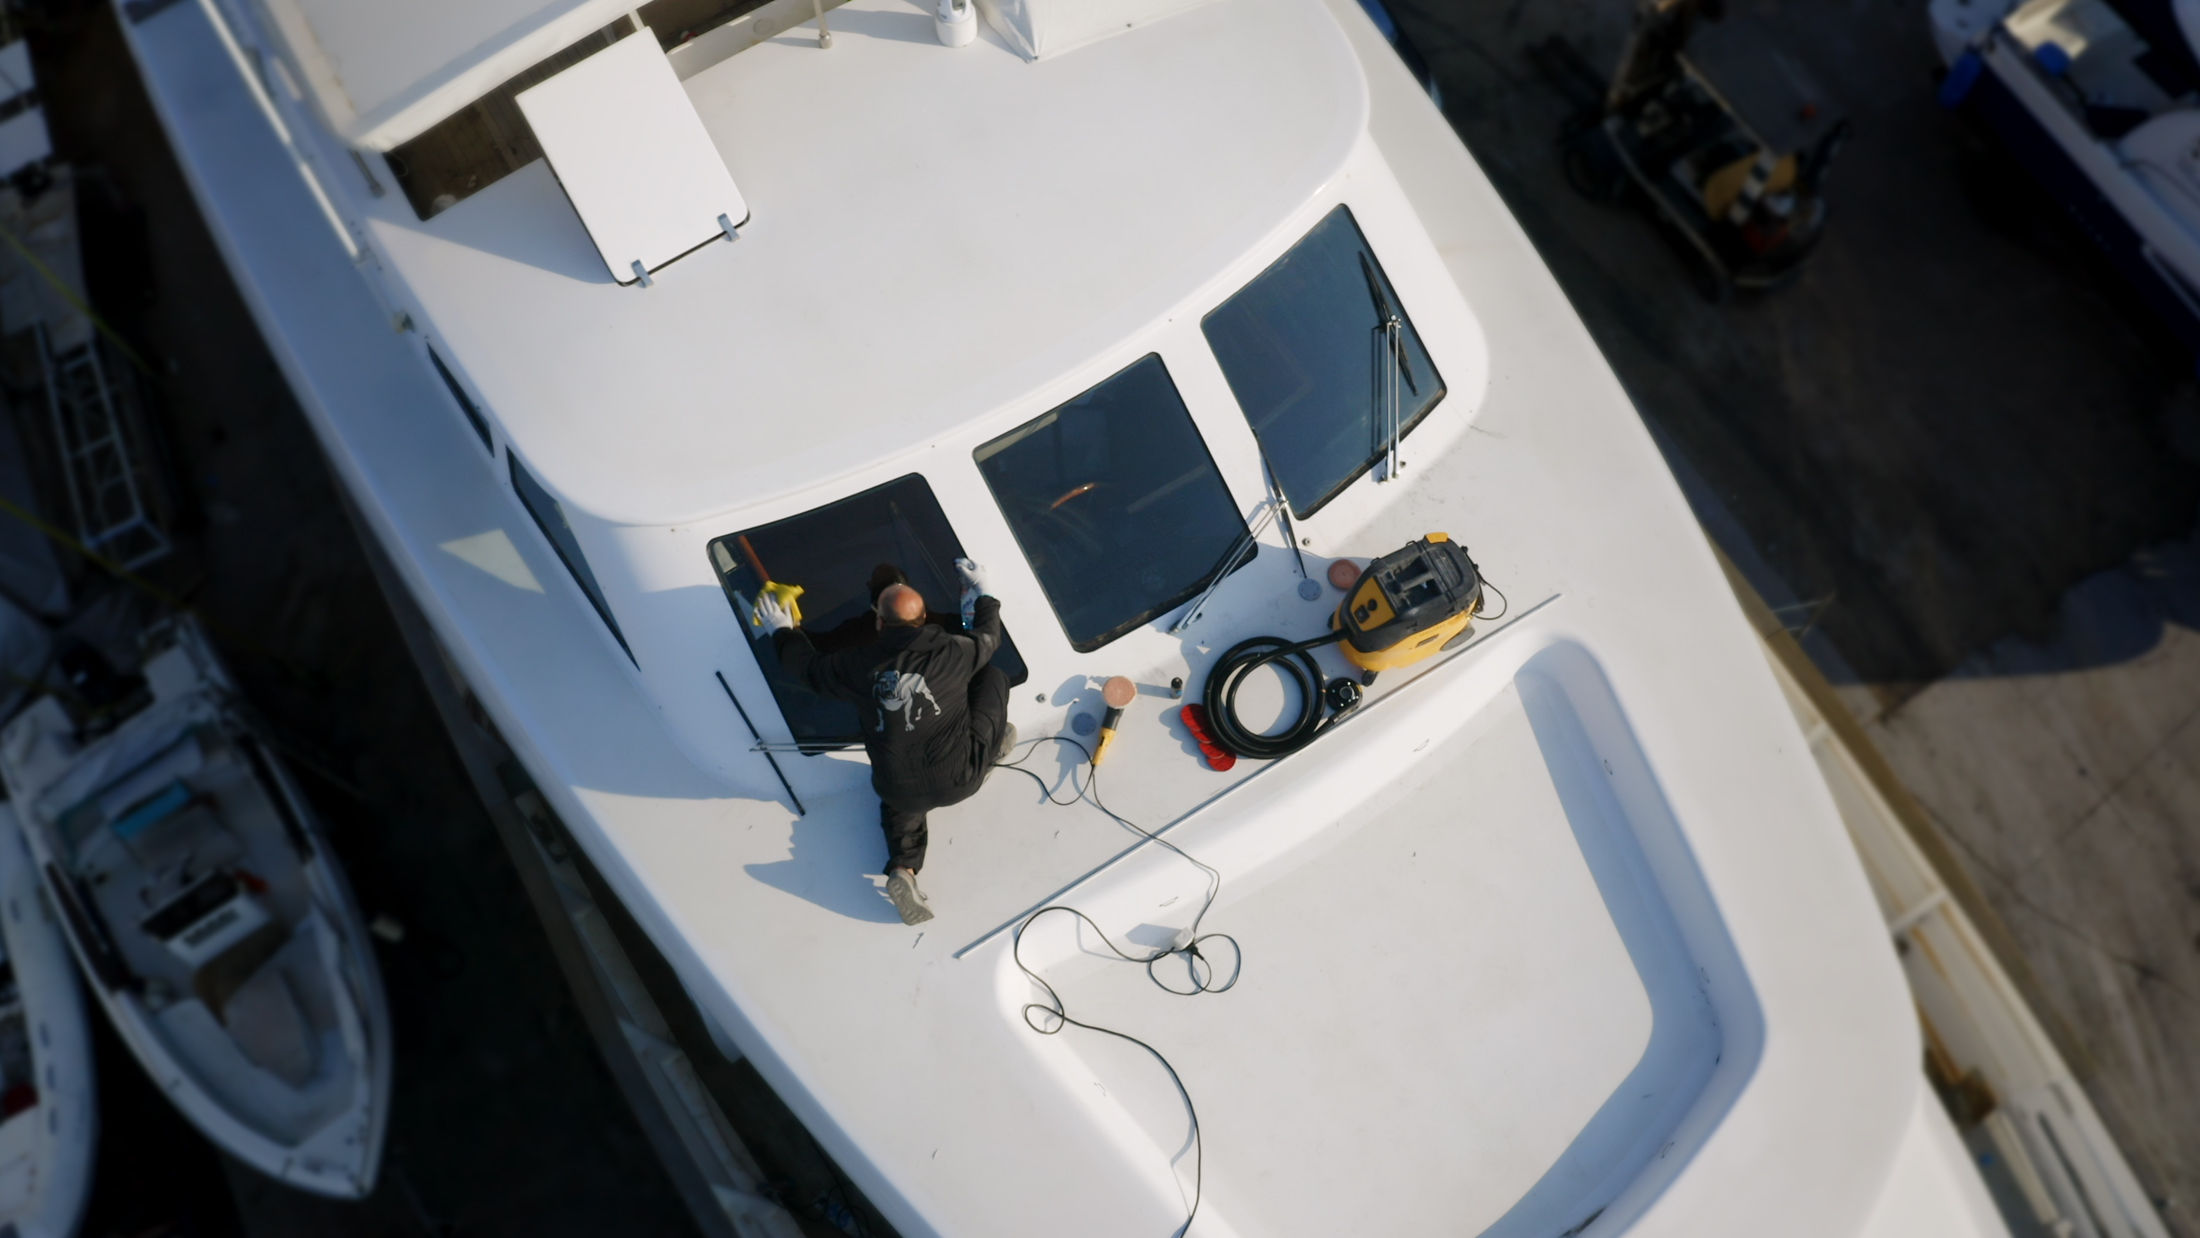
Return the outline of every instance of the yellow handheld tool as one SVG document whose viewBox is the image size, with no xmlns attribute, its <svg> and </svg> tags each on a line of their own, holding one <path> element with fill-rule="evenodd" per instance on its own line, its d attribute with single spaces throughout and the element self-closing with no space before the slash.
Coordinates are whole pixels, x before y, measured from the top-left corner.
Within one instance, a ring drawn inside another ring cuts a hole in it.
<svg viewBox="0 0 2200 1238">
<path fill-rule="evenodd" d="M 1332 628 L 1344 634 L 1340 647 L 1347 660 L 1365 671 L 1381 671 L 1409 665 L 1464 640 L 1482 601 L 1480 573 L 1464 548 L 1439 531 L 1370 562 L 1332 618 Z"/>
<path fill-rule="evenodd" d="M 1114 737 L 1124 709 L 1136 698 L 1136 686 L 1128 677 L 1115 676 L 1106 681 L 1102 695 L 1106 709 L 1090 764 L 1096 768 L 1104 758 Z"/>
</svg>

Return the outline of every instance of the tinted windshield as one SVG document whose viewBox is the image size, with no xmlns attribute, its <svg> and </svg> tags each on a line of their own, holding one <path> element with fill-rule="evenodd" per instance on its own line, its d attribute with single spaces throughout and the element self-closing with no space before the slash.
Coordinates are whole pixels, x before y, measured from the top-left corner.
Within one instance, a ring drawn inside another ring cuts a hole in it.
<svg viewBox="0 0 2200 1238">
<path fill-rule="evenodd" d="M 758 663 L 797 741 L 821 747 L 861 742 L 854 705 L 814 695 L 783 674 L 770 640 L 747 620 L 749 610 L 765 578 L 802 585 L 804 592 L 797 600 L 803 630 L 823 653 L 865 644 L 876 637 L 871 607 L 873 574 L 881 565 L 899 570 L 923 596 L 934 621 L 960 632 L 959 589 L 951 564 L 964 552 L 924 479 L 913 474 L 806 513 L 713 540 L 709 555 Z M 1003 642 L 993 661 L 1017 684 L 1028 678 L 1004 617 Z"/>
<path fill-rule="evenodd" d="M 978 449 L 975 459 L 1076 651 L 1097 648 L 1193 596 L 1220 570 L 1247 529 L 1159 355 L 1149 355 L 1089 391 Z"/>
<path fill-rule="evenodd" d="M 1382 420 L 1375 411 L 1378 367 L 1390 365 L 1370 276 L 1399 317 L 1404 376 L 1399 384 L 1401 426 L 1407 432 L 1443 398 L 1443 382 L 1347 207 L 1339 206 L 1286 254 L 1202 320 L 1204 332 L 1296 516 L 1307 517 L 1355 479 L 1383 453 Z"/>
</svg>

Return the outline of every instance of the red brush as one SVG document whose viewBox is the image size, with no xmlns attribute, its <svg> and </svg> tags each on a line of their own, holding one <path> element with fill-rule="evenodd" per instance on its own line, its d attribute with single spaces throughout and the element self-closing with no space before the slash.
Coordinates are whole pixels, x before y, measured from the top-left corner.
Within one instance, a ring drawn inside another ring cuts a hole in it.
<svg viewBox="0 0 2200 1238">
<path fill-rule="evenodd" d="M 1234 767 L 1236 757 L 1217 743 L 1208 727 L 1206 712 L 1201 704 L 1186 704 L 1179 709 L 1181 719 L 1196 741 L 1204 758 L 1211 769 L 1218 771 L 1226 771 Z"/>
</svg>

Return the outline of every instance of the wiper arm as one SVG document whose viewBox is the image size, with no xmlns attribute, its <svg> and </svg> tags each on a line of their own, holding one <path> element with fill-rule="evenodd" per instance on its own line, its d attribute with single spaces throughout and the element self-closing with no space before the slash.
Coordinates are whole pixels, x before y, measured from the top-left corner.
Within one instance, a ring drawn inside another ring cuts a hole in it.
<svg viewBox="0 0 2200 1238">
<path fill-rule="evenodd" d="M 1180 634 L 1202 615 L 1205 606 L 1221 585 L 1244 560 L 1244 553 L 1249 550 L 1257 557 L 1259 535 L 1283 510 L 1280 498 L 1273 497 L 1262 503 L 1255 517 L 1228 548 L 1214 576 L 1168 629 L 1170 635 Z"/>
<path fill-rule="evenodd" d="M 1379 482 L 1393 481 L 1402 470 L 1398 443 L 1402 435 L 1400 381 L 1418 391 L 1403 356 L 1402 320 L 1375 271 L 1366 252 L 1361 250 L 1359 261 L 1377 317 L 1373 343 L 1375 349 L 1372 410 L 1383 437 L 1384 472 Z"/>
<path fill-rule="evenodd" d="M 1378 321 L 1378 329 L 1393 332 L 1402 330 L 1402 317 L 1392 304 L 1365 251 L 1358 256 Z M 1409 367 L 1404 365 L 1401 348 L 1399 371 L 1409 390 L 1418 396 L 1418 387 Z"/>
<path fill-rule="evenodd" d="M 1378 325 L 1384 325 L 1394 319 L 1396 315 L 1364 249 L 1357 257 L 1378 319 Z"/>
</svg>

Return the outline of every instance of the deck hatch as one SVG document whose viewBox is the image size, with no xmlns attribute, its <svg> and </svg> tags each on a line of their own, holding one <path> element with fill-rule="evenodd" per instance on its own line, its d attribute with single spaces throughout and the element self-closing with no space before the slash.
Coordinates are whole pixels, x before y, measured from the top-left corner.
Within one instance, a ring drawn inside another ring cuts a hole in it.
<svg viewBox="0 0 2200 1238">
<path fill-rule="evenodd" d="M 749 209 L 695 109 L 654 37 L 628 37 L 518 95 L 517 101 L 558 180 L 616 282 L 648 284 L 650 274 L 700 246 L 730 237 L 748 220 Z"/>
</svg>

